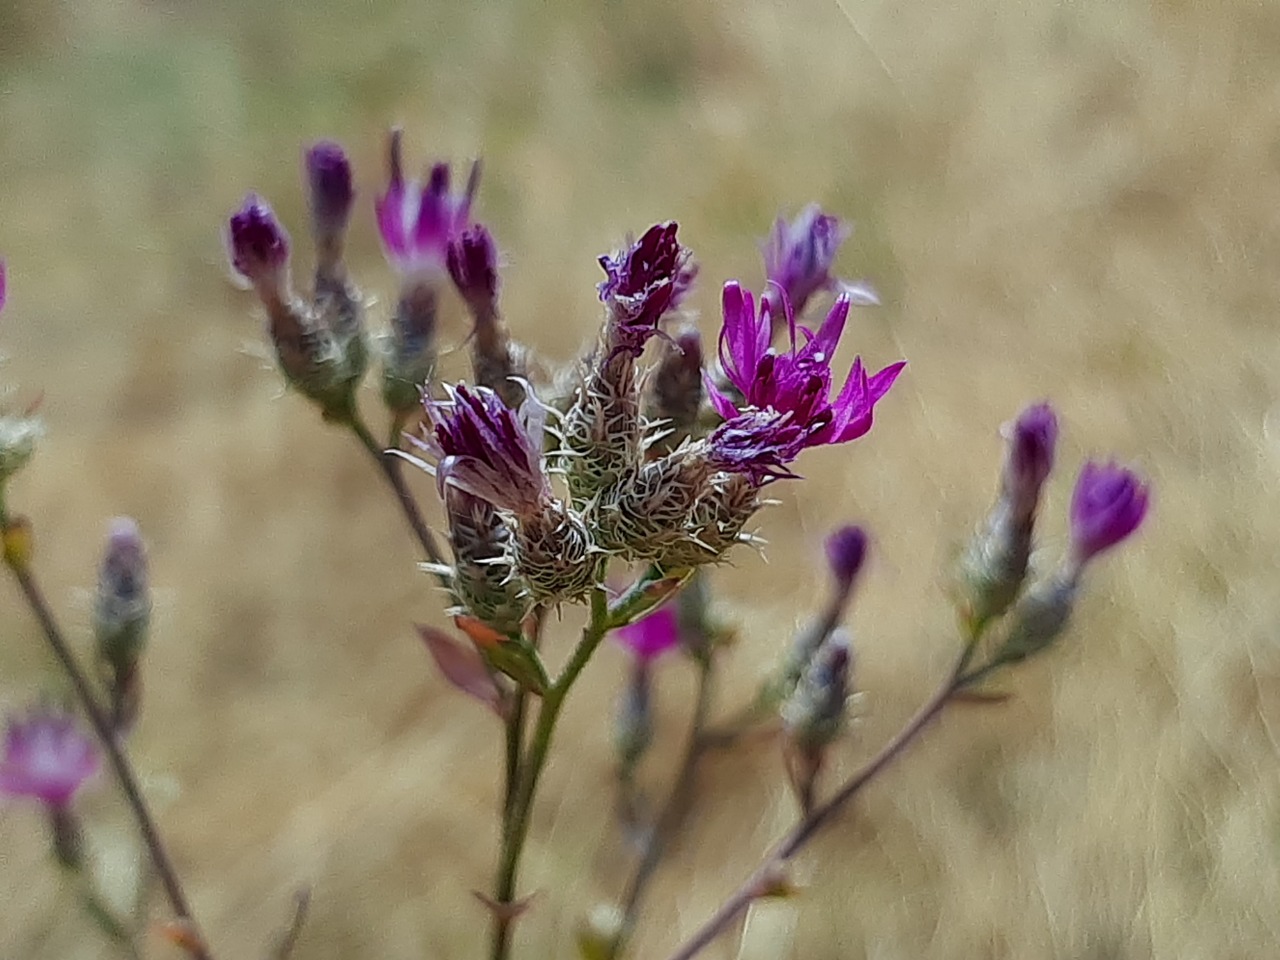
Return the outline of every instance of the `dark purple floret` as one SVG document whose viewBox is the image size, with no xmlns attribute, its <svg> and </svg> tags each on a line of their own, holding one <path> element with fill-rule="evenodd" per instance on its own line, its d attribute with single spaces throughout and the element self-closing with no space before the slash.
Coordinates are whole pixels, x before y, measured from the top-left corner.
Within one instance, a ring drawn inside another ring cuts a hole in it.
<svg viewBox="0 0 1280 960">
<path fill-rule="evenodd" d="M 491 303 L 496 299 L 498 282 L 497 271 L 497 251 L 490 232 L 481 224 L 475 224 L 464 231 L 451 242 L 448 249 L 447 264 L 450 275 L 460 294 L 470 302 L 481 304 Z"/>
<path fill-rule="evenodd" d="M 809 444 L 812 433 L 826 424 L 824 420 L 806 426 L 790 414 L 772 410 L 749 410 L 720 425 L 707 439 L 711 463 L 720 469 L 742 474 L 758 485 L 776 479 L 796 477 L 787 467 Z"/>
<path fill-rule="evenodd" d="M 1058 429 L 1057 417 L 1048 403 L 1041 403 L 1030 407 L 1023 411 L 1012 425 L 1009 434 L 1009 450 L 1005 465 L 1004 482 L 1007 494 L 1011 497 L 1015 512 L 1024 517 L 1034 512 L 1041 489 L 1053 469 Z"/>
<path fill-rule="evenodd" d="M 519 513 L 541 507 L 550 495 L 550 487 L 542 466 L 542 446 L 545 411 L 531 397 L 517 412 L 508 408 L 491 388 L 460 385 L 448 388 L 448 399 L 441 402 L 427 397 L 424 402 L 430 426 L 426 438 L 415 443 L 436 459 L 436 476 L 441 486 L 453 485 L 495 505 Z"/>
<path fill-rule="evenodd" d="M 351 165 L 345 151 L 338 143 L 331 141 L 319 141 L 307 151 L 305 161 L 309 192 L 310 209 L 318 230 L 325 232 L 344 227 L 349 218 L 355 197 Z"/>
<path fill-rule="evenodd" d="M 1130 536 L 1142 523 L 1148 508 L 1149 492 L 1147 487 L 1133 471 L 1113 463 L 1088 462 L 1083 467 L 1077 481 L 1073 495 L 1070 514 L 1071 537 L 1075 559 L 1081 565 Z"/>
<path fill-rule="evenodd" d="M 825 548 L 829 566 L 835 579 L 842 589 L 847 591 L 857 576 L 865 560 L 868 548 L 868 538 L 865 530 L 855 525 L 846 525 L 835 530 L 826 539 Z"/>
<path fill-rule="evenodd" d="M 836 216 L 824 214 L 816 204 L 807 207 L 791 222 L 779 216 L 763 248 L 767 280 L 779 287 L 797 314 L 802 313 L 809 299 L 820 290 L 827 289 L 836 283 L 830 271 L 839 248 L 852 232 Z"/>
<path fill-rule="evenodd" d="M 267 203 L 255 194 L 249 194 L 237 212 L 232 215 L 229 222 L 229 236 L 232 265 L 235 270 L 249 280 L 256 282 L 280 271 L 288 261 L 290 239 Z"/>
<path fill-rule="evenodd" d="M 658 323 L 664 314 L 677 307 L 690 288 L 696 273 L 689 249 L 680 245 L 676 237 L 678 226 L 673 220 L 649 228 L 641 238 L 626 249 L 598 259 L 607 276 L 598 286 L 600 299 L 609 306 L 611 314 L 610 335 L 613 340 L 612 347 L 639 355 L 649 337 L 656 333 Z"/>
</svg>

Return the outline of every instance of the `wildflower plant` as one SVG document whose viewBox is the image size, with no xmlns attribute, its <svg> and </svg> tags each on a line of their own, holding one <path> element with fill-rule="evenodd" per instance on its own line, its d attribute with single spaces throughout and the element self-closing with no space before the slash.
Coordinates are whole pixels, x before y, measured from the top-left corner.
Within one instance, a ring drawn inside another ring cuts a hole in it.
<svg viewBox="0 0 1280 960">
<path fill-rule="evenodd" d="M 554 910 L 554 903 L 532 905 L 520 879 L 524 850 L 564 704 L 607 636 L 614 637 L 626 663 L 615 720 L 619 814 L 639 850 L 626 882 L 578 925 L 577 947 L 586 960 L 623 957 L 670 836 L 691 814 L 694 771 L 710 749 L 739 744 L 747 731 L 776 733 L 797 806 L 796 825 L 671 960 L 690 959 L 730 928 L 753 901 L 788 890 L 787 865 L 957 697 L 980 694 L 988 680 L 1053 647 L 1070 620 L 1086 568 L 1137 531 L 1148 512 L 1148 488 L 1137 473 L 1112 461 L 1084 465 L 1070 503 L 1070 545 L 1056 568 L 1036 562 L 1036 523 L 1057 458 L 1058 416 L 1048 403 L 1031 404 L 1010 424 L 995 503 L 960 555 L 954 590 L 959 628 L 952 667 L 909 723 L 853 774 L 836 782 L 830 761 L 848 732 L 863 635 L 848 622 L 855 592 L 870 578 L 871 536 L 859 524 L 837 523 L 826 538 L 827 598 L 787 643 L 755 698 L 720 718 L 713 683 L 736 629 L 715 607 L 713 569 L 732 560 L 748 562 L 762 510 L 793 481 L 805 450 L 867 439 L 906 362 L 835 364 L 857 308 L 877 302 L 868 287 L 837 280 L 833 260 L 850 227 L 814 206 L 775 224 L 763 247 L 765 284 L 755 293 L 737 279 L 722 284 L 716 360 L 705 365 L 702 337 L 685 309 L 700 269 L 673 220 L 654 225 L 600 260 L 601 326 L 559 394 L 532 375 L 531 350 L 513 338 L 499 308 L 501 258 L 493 234 L 476 218 L 479 164 L 458 190 L 448 163 L 433 162 L 420 181 L 406 175 L 399 130 L 388 140 L 388 175 L 371 211 L 398 288 L 383 333 L 368 332 L 366 304 L 345 265 L 345 240 L 358 208 L 353 170 L 342 146 L 325 140 L 304 151 L 302 165 L 316 259 L 309 289 L 294 287 L 290 238 L 265 199 L 250 193 L 225 226 L 231 268 L 255 291 L 284 382 L 318 409 L 323 421 L 350 432 L 382 475 L 423 556 L 423 568 L 447 594 L 453 625 L 420 624 L 417 631 L 444 680 L 500 717 L 503 733 L 498 861 L 492 887 L 480 895 L 491 921 L 488 956 L 503 960 L 518 952 L 518 921 L 529 909 Z M 94 606 L 94 673 L 85 669 L 36 582 L 30 523 L 8 507 L 9 482 L 33 456 L 40 427 L 30 413 L 0 413 L 0 516 L 5 562 L 77 696 L 79 715 L 42 706 L 10 721 L 0 765 L 0 794 L 33 800 L 49 814 L 58 862 L 88 877 L 73 797 L 105 761 L 121 787 L 170 913 L 169 940 L 198 960 L 216 955 L 194 917 L 128 754 L 128 736 L 142 709 L 151 605 L 145 545 L 137 523 L 119 518 L 109 526 Z M 636 774 L 654 740 L 653 699 L 666 669 L 692 669 L 698 682 L 685 749 L 668 795 L 656 804 L 641 795 Z M 455 294 L 470 318 L 471 382 L 440 382 L 434 374 L 441 307 Z M 558 669 L 546 656 L 542 630 L 552 614 L 574 605 L 587 609 L 581 637 Z M 445 529 L 434 533 L 404 478 L 406 469 L 433 475 Z M 136 955 L 139 931 L 92 896 L 86 901 L 104 931 Z M 378 360 L 385 443 L 366 420 L 364 380 Z M 287 957 L 302 919 L 300 913 L 273 957 Z M 823 293 L 831 297 L 816 326 L 803 320 Z"/>
</svg>

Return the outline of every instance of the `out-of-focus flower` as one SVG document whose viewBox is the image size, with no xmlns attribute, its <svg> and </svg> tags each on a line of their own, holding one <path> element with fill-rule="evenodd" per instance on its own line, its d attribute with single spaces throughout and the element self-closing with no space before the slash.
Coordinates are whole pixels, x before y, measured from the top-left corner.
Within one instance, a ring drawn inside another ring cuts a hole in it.
<svg viewBox="0 0 1280 960">
<path fill-rule="evenodd" d="M 249 194 L 238 211 L 231 215 L 228 234 L 231 263 L 236 272 L 254 284 L 255 288 L 274 291 L 281 287 L 286 279 L 290 245 L 287 233 L 266 201 L 255 194 Z"/>
<path fill-rule="evenodd" d="M 1070 513 L 1070 523 L 1073 557 L 1078 565 L 1083 565 L 1100 553 L 1118 544 L 1138 529 L 1148 511 L 1149 489 L 1133 471 L 1114 463 L 1087 462 L 1081 470 L 1073 494 Z"/>
<path fill-rule="evenodd" d="M 490 232 L 481 224 L 476 224 L 461 231 L 450 244 L 447 253 L 447 264 L 450 276 L 459 292 L 469 305 L 491 305 L 497 295 L 498 282 L 497 269 L 497 250 Z"/>
<path fill-rule="evenodd" d="M 806 206 L 791 222 L 779 216 L 762 249 L 767 280 L 777 288 L 770 287 L 763 296 L 772 300 L 771 291 L 778 289 L 797 314 L 802 314 L 810 298 L 820 290 L 831 289 L 836 283 L 831 268 L 840 246 L 853 232 L 835 216 L 824 214 L 817 204 Z M 774 313 L 775 318 L 781 319 L 780 311 Z"/>
<path fill-rule="evenodd" d="M 1048 403 L 1041 403 L 1026 408 L 1008 429 L 1008 451 L 1002 476 L 1003 492 L 1012 515 L 1021 520 L 1029 518 L 1035 514 L 1042 487 L 1053 469 L 1058 431 L 1057 417 Z"/>
<path fill-rule="evenodd" d="M 305 167 L 308 189 L 308 198 L 313 228 L 319 243 L 323 244 L 345 233 L 355 199 L 352 171 L 349 159 L 340 144 L 332 141 L 319 141 L 309 148 L 305 155 Z"/>
<path fill-rule="evenodd" d="M 673 603 L 666 603 L 635 622 L 620 628 L 615 633 L 616 641 L 640 660 L 650 662 L 679 645 L 681 639 L 677 612 Z"/>
<path fill-rule="evenodd" d="M 4 260 L 0 258 L 0 310 L 3 310 L 6 301 L 7 291 L 6 265 Z"/>
<path fill-rule="evenodd" d="M 606 328 L 606 354 L 624 352 L 638 357 L 649 338 L 658 331 L 658 322 L 664 314 L 676 308 L 689 290 L 697 272 L 688 249 L 680 245 L 676 237 L 678 225 L 671 221 L 652 226 L 635 242 L 625 249 L 598 259 L 607 276 L 598 286 L 601 301 L 608 305 L 610 316 Z"/>
<path fill-rule="evenodd" d="M 442 488 L 451 485 L 521 516 L 540 510 L 551 498 L 550 486 L 542 465 L 542 445 L 546 411 L 531 397 L 518 412 L 509 409 L 492 389 L 462 385 L 447 387 L 447 400 L 423 399 L 430 427 L 415 444 L 435 459 L 434 471 Z"/>
<path fill-rule="evenodd" d="M 666 349 L 652 377 L 647 410 L 652 419 L 666 421 L 665 427 L 672 432 L 665 440 L 667 448 L 673 448 L 690 435 L 696 424 L 704 396 L 702 363 L 703 359 L 701 336 L 695 327 L 687 327 L 677 332 L 670 343 L 664 345 Z"/>
<path fill-rule="evenodd" d="M 451 192 L 450 169 L 448 163 L 436 163 L 430 169 L 425 183 L 404 178 L 402 156 L 402 131 L 397 128 L 391 132 L 389 140 L 389 180 L 387 188 L 375 203 L 376 218 L 388 260 L 402 273 L 443 272 L 446 267 L 449 243 L 469 225 L 470 210 L 479 181 L 480 163 L 473 163 L 464 191 L 460 195 Z"/>
<path fill-rule="evenodd" d="M 7 725 L 3 755 L 0 759 L 0 793 L 15 797 L 33 798 L 51 807 L 66 807 L 84 783 L 99 768 L 99 755 L 93 741 L 79 729 L 72 714 L 45 706 L 34 707 L 25 717 L 11 717 Z"/>
<path fill-rule="evenodd" d="M 838 591 L 842 594 L 847 594 L 851 589 L 864 563 L 868 548 L 868 538 L 864 529 L 856 525 L 847 525 L 838 528 L 828 535 L 824 545 L 829 567 L 832 573 Z"/>
<path fill-rule="evenodd" d="M 784 297 L 783 303 L 790 341 L 789 351 L 780 353 L 771 348 L 771 306 L 762 301 L 758 315 L 753 296 L 734 281 L 724 287 L 720 358 L 725 374 L 742 398 L 730 396 L 708 378 L 707 384 L 712 404 L 727 423 L 712 435 L 713 447 L 718 433 L 725 442 L 726 465 L 736 460 L 756 475 L 788 476 L 785 468 L 804 448 L 846 442 L 864 436 L 872 427 L 874 405 L 886 394 L 906 364 L 900 361 L 868 376 L 858 356 L 840 392 L 832 399 L 833 376 L 831 364 L 852 304 L 847 294 L 839 297 L 816 333 L 800 328 L 806 342 L 797 344 L 795 317 Z"/>
</svg>

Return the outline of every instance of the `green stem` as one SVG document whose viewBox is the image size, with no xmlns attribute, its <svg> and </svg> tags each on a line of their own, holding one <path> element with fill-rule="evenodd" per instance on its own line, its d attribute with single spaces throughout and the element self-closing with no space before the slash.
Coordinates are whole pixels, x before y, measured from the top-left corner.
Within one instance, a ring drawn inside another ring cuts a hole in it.
<svg viewBox="0 0 1280 960">
<path fill-rule="evenodd" d="M 526 755 L 520 765 L 518 784 L 514 798 L 505 811 L 502 835 L 500 859 L 493 900 L 499 909 L 494 918 L 491 960 L 507 960 L 510 953 L 511 926 L 514 916 L 500 911 L 513 904 L 520 860 L 527 836 L 533 800 L 548 756 L 556 725 L 567 694 L 610 627 L 606 595 L 603 589 L 597 588 L 592 592 L 590 617 L 578 644 L 559 677 L 551 684 L 542 700 L 532 738 Z"/>
</svg>

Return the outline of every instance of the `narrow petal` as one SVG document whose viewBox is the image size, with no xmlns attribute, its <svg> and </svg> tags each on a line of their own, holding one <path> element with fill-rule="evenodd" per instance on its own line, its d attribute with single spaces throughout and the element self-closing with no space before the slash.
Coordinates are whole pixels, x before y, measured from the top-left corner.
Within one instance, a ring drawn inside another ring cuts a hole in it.
<svg viewBox="0 0 1280 960">
<path fill-rule="evenodd" d="M 813 341 L 822 360 L 829 364 L 836 351 L 848 318 L 851 302 L 847 295 L 841 295 L 835 301 L 819 329 Z"/>
</svg>

